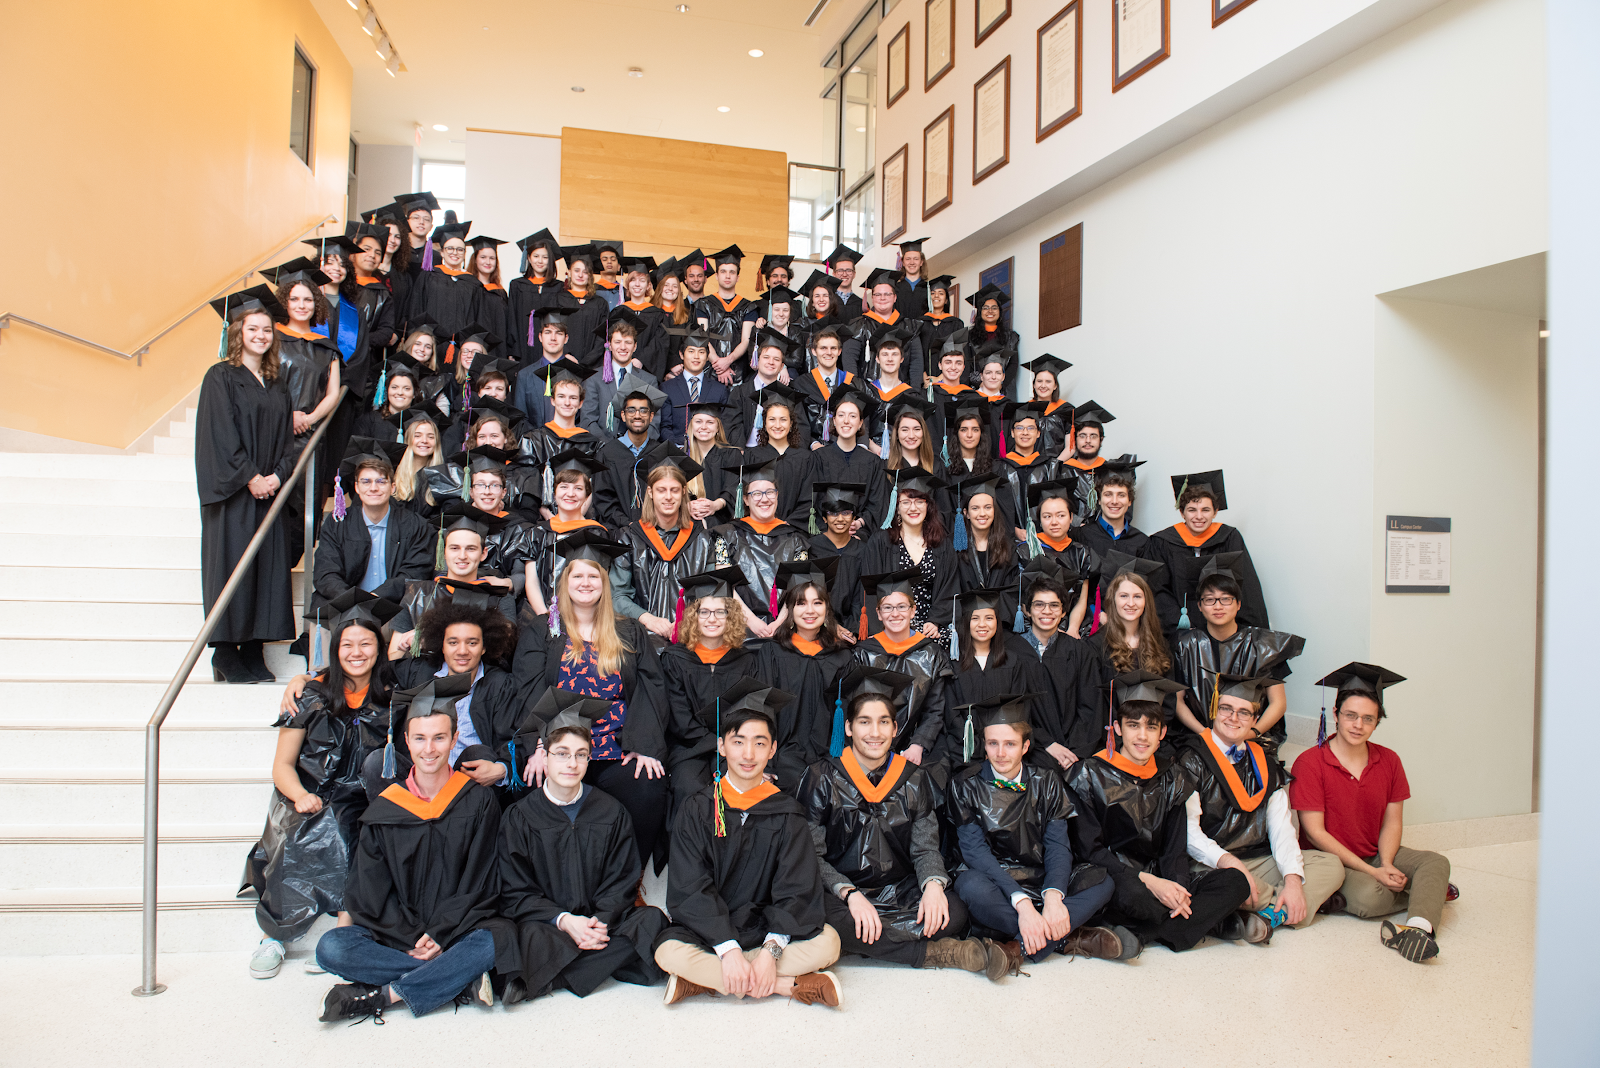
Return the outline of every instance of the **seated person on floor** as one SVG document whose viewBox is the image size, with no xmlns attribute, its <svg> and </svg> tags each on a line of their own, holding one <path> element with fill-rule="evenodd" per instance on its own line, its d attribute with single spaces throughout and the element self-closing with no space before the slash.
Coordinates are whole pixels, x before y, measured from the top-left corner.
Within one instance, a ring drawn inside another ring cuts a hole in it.
<svg viewBox="0 0 1600 1068">
<path fill-rule="evenodd" d="M 1444 904 L 1454 896 L 1448 857 L 1402 846 L 1404 801 L 1411 795 L 1402 762 L 1395 752 L 1368 740 L 1385 716 L 1383 690 L 1405 679 L 1379 666 L 1354 662 L 1319 680 L 1318 685 L 1336 687 L 1334 735 L 1325 736 L 1325 720 L 1319 728 L 1319 745 L 1300 754 L 1294 763 L 1290 799 L 1300 816 L 1302 843 L 1337 856 L 1345 869 L 1342 885 L 1329 901 L 1324 911 L 1344 911 L 1363 918 L 1389 917 L 1403 910 L 1407 916 L 1401 925 L 1385 918 L 1380 931 L 1381 942 L 1417 964 L 1439 955 L 1437 937 Z"/>
<path fill-rule="evenodd" d="M 1344 877 L 1343 866 L 1332 853 L 1301 849 L 1290 814 L 1286 772 L 1273 750 L 1256 741 L 1256 724 L 1277 680 L 1269 676 L 1254 678 L 1225 674 L 1212 679 L 1218 693 L 1213 725 L 1202 735 L 1190 735 L 1179 743 L 1179 761 L 1196 789 L 1186 801 L 1188 852 L 1195 872 L 1226 868 L 1240 869 L 1250 878 L 1251 896 L 1243 905 L 1277 927 L 1286 923 L 1297 928 L 1309 925 L 1325 900 L 1337 891 Z"/>
<path fill-rule="evenodd" d="M 963 869 L 956 877 L 955 891 L 966 905 L 975 928 L 986 928 L 1007 940 L 1000 946 L 1008 959 L 998 972 L 1019 973 L 1024 959 L 1037 963 L 1056 953 L 1122 960 L 1137 955 L 1137 943 L 1123 932 L 1086 925 L 1109 900 L 1113 889 L 1104 871 L 1091 863 L 1075 864 L 1070 826 L 1076 814 L 1072 795 L 1057 770 L 1023 761 L 1031 746 L 1030 695 L 1003 695 L 987 700 L 974 716 L 983 738 L 984 757 L 952 776 L 946 801 L 949 822 L 956 827 Z"/>
<path fill-rule="evenodd" d="M 795 793 L 806 811 L 822 871 L 826 920 L 838 935 L 844 951 L 917 968 L 957 968 L 999 979 L 1009 962 L 997 945 L 963 937 L 968 920 L 961 900 L 946 891 L 950 881 L 941 855 L 937 792 L 927 772 L 891 751 L 896 732 L 895 701 L 912 684 L 908 675 L 860 666 L 843 683 L 849 696 L 844 728 L 849 745 L 840 756 L 827 758 L 809 767 Z"/>
<path fill-rule="evenodd" d="M 433 686 L 424 686 L 397 708 L 412 766 L 403 783 L 390 784 L 365 810 L 358 849 L 352 857 L 338 926 L 320 939 L 315 956 L 319 967 L 351 982 L 334 986 L 325 997 L 321 1021 L 381 1017 L 389 1006 L 401 1000 L 419 1017 L 467 993 L 488 1006 L 493 998 L 489 973 L 496 959 L 496 906 L 500 888 L 495 855 L 501 808 L 494 795 L 462 771 L 451 771 L 450 756 L 458 741 L 455 697 L 436 697 Z"/>
<path fill-rule="evenodd" d="M 510 806 L 503 815 L 499 852 L 501 888 L 500 913 L 518 926 L 521 972 L 508 977 L 502 999 L 507 1006 L 544 995 L 559 987 L 585 998 L 608 978 L 640 985 L 653 985 L 664 977 L 651 956 L 651 946 L 667 920 L 659 909 L 634 903 L 642 872 L 630 816 L 617 800 L 584 781 L 590 755 L 593 720 L 610 712 L 609 702 L 550 688 L 540 700 L 546 768 L 544 783 Z"/>
<path fill-rule="evenodd" d="M 698 794 L 676 814 L 672 835 L 667 904 L 674 923 L 656 940 L 655 961 L 669 975 L 664 1001 L 668 1006 L 696 994 L 718 993 L 757 998 L 780 994 L 810 1004 L 840 1005 L 841 987 L 828 967 L 838 959 L 841 940 L 825 922 L 823 881 L 803 807 L 765 778 L 766 767 L 773 755 L 777 710 L 792 698 L 753 679 L 745 679 L 721 697 L 718 754 L 727 767 L 714 775 L 712 786 Z"/>
<path fill-rule="evenodd" d="M 1071 766 L 1066 779 L 1078 806 L 1078 818 L 1073 827 L 1078 852 L 1110 873 L 1114 891 L 1102 919 L 1130 931 L 1141 945 L 1158 941 L 1176 952 L 1191 948 L 1209 933 L 1225 939 L 1262 943 L 1270 939 L 1272 926 L 1258 914 L 1239 912 L 1252 893 L 1250 878 L 1242 871 L 1225 868 L 1194 876 L 1189 870 L 1186 801 L 1193 789 L 1183 769 L 1157 750 L 1167 731 L 1161 704 L 1167 694 L 1177 692 L 1181 685 L 1143 671 L 1119 675 L 1112 684 L 1117 702 L 1113 727 L 1121 747 L 1112 748 L 1113 733 L 1108 732 L 1107 748 Z"/>
</svg>

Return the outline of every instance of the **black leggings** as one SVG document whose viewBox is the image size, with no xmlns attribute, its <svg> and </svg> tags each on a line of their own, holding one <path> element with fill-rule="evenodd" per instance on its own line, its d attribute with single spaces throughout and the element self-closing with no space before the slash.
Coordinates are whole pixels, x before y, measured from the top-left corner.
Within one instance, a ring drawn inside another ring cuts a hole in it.
<svg viewBox="0 0 1600 1068">
<path fill-rule="evenodd" d="M 631 818 L 642 869 L 653 855 L 665 823 L 668 805 L 669 789 L 666 777 L 650 778 L 641 771 L 635 779 L 636 763 L 624 766 L 620 760 L 590 760 L 584 781 L 610 795 L 626 809 Z"/>
</svg>

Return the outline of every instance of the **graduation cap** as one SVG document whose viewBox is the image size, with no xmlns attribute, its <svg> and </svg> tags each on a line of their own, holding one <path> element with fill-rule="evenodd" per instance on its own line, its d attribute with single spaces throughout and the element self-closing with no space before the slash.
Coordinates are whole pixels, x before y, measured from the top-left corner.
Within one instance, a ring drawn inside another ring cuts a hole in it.
<svg viewBox="0 0 1600 1068">
<path fill-rule="evenodd" d="M 792 305 L 800 300 L 800 294 L 784 285 L 775 285 L 766 290 L 766 298 L 769 303 L 769 307 L 773 305 L 786 303 Z"/>
<path fill-rule="evenodd" d="M 792 255 L 778 254 L 766 254 L 760 262 L 759 273 L 763 280 L 767 278 L 775 267 L 782 267 L 792 275 L 792 262 L 796 258 Z"/>
<path fill-rule="evenodd" d="M 572 246 L 560 246 L 560 257 L 565 260 L 568 265 L 569 269 L 578 261 L 583 261 L 593 273 L 598 262 L 598 251 L 593 244 L 586 243 Z"/>
<path fill-rule="evenodd" d="M 1113 687 L 1116 692 L 1116 702 L 1119 707 L 1132 702 L 1149 702 L 1161 704 L 1168 695 L 1180 693 L 1186 689 L 1185 685 L 1149 671 L 1139 670 L 1114 676 Z"/>
<path fill-rule="evenodd" d="M 866 278 L 866 287 L 869 292 L 878 285 L 884 284 L 896 287 L 899 279 L 895 271 L 885 268 L 876 268 Z"/>
<path fill-rule="evenodd" d="M 1281 680 L 1266 676 L 1255 677 L 1224 673 L 1212 673 L 1215 679 L 1214 692 L 1214 700 L 1223 696 L 1228 696 L 1243 700 L 1258 707 L 1266 698 L 1266 690 L 1273 686 L 1281 684 Z M 1215 720 L 1214 710 L 1210 719 Z"/>
<path fill-rule="evenodd" d="M 1227 508 L 1222 470 L 1213 470 L 1183 475 L 1175 475 L 1171 477 L 1175 500 L 1180 499 L 1187 489 L 1204 489 L 1209 491 L 1213 499 L 1215 510 L 1219 512 Z"/>
<path fill-rule="evenodd" d="M 977 418 L 982 420 L 986 429 L 990 411 L 989 401 L 975 391 L 971 391 L 943 400 L 942 404 L 948 432 L 954 434 L 961 420 L 968 418 Z"/>
<path fill-rule="evenodd" d="M 1338 693 L 1359 693 L 1369 696 L 1382 708 L 1383 704 L 1382 693 L 1388 687 L 1406 681 L 1405 677 L 1380 666 L 1359 662 L 1351 662 L 1318 680 L 1316 685 L 1335 688 Z"/>
<path fill-rule="evenodd" d="M 759 481 L 765 481 L 777 484 L 776 454 L 770 449 L 762 449 L 743 454 L 737 459 L 723 463 L 721 468 L 726 471 L 738 472 L 740 481 L 746 489 Z"/>
<path fill-rule="evenodd" d="M 469 467 L 472 472 L 488 469 L 503 471 L 507 463 L 519 455 L 519 449 L 508 449 L 485 445 L 476 445 L 461 450 L 449 458 L 450 462 Z"/>
<path fill-rule="evenodd" d="M 1108 588 L 1116 577 L 1127 571 L 1139 575 L 1154 588 L 1158 579 L 1166 570 L 1166 566 L 1163 562 L 1141 558 L 1113 549 L 1106 551 L 1101 560 L 1101 580 Z"/>
<path fill-rule="evenodd" d="M 1079 582 L 1083 578 L 1060 562 L 1059 558 L 1047 553 L 1042 553 L 1029 558 L 1021 572 L 1019 580 L 1024 590 L 1024 600 L 1030 599 L 1033 585 L 1042 580 L 1052 580 L 1064 586 Z"/>
<path fill-rule="evenodd" d="M 701 400 L 686 405 L 686 420 L 692 419 L 694 415 L 703 414 L 711 415 L 721 421 L 728 406 L 725 402 L 714 400 Z"/>
<path fill-rule="evenodd" d="M 1061 373 L 1073 366 L 1072 363 L 1047 353 L 1036 357 L 1025 365 L 1031 371 L 1036 374 L 1042 371 L 1048 371 L 1059 379 Z"/>
<path fill-rule="evenodd" d="M 716 722 L 719 739 L 722 731 L 722 720 L 740 714 L 747 719 L 753 716 L 764 719 L 775 736 L 778 712 L 794 700 L 792 695 L 776 688 L 756 677 L 744 676 L 737 680 L 719 696 L 700 708 L 702 721 L 709 720 Z"/>
<path fill-rule="evenodd" d="M 374 438 L 353 436 L 348 441 L 347 450 L 338 470 L 338 475 L 341 480 L 341 488 L 353 491 L 356 479 L 355 470 L 362 462 L 384 460 L 392 468 L 400 462 L 407 448 L 400 442 L 379 440 Z M 336 512 L 343 513 L 342 501 L 336 501 Z M 335 516 L 342 519 L 342 515 Z"/>
<path fill-rule="evenodd" d="M 530 373 L 546 382 L 552 391 L 557 384 L 563 381 L 571 381 L 581 385 L 594 373 L 593 368 L 580 363 L 569 354 L 553 362 L 543 362 L 532 369 Z"/>
<path fill-rule="evenodd" d="M 1042 695 L 1038 692 L 1018 694 L 1007 693 L 990 696 L 980 701 L 957 707 L 969 711 L 975 732 L 980 735 L 990 726 L 1019 726 L 1031 723 L 1030 708 L 1032 702 Z"/>
<path fill-rule="evenodd" d="M 911 675 L 884 668 L 862 664 L 853 668 L 843 679 L 842 693 L 847 702 L 864 695 L 884 697 L 893 708 L 901 697 L 906 694 L 915 681 Z"/>
<path fill-rule="evenodd" d="M 793 409 L 806 402 L 806 396 L 794 387 L 778 381 L 774 381 L 765 385 L 758 393 L 760 406 L 764 409 L 778 403 L 787 405 Z"/>
<path fill-rule="evenodd" d="M 606 470 L 606 465 L 584 450 L 576 448 L 566 448 L 553 456 L 545 463 L 552 475 L 558 474 L 564 471 L 577 471 L 589 476 L 592 485 L 599 474 Z"/>
<path fill-rule="evenodd" d="M 448 714 L 454 722 L 457 718 L 456 703 L 472 691 L 473 673 L 461 672 L 439 677 L 433 677 L 414 687 L 395 690 L 391 701 L 391 713 L 404 709 L 402 714 L 393 718 L 401 725 L 402 735 L 409 720 L 441 714 Z M 385 766 L 391 762 L 386 755 Z"/>
<path fill-rule="evenodd" d="M 610 310 L 607 318 L 606 333 L 607 337 L 616 326 L 624 323 L 632 327 L 640 338 L 644 336 L 648 327 L 644 320 L 634 311 L 620 304 L 615 308 Z"/>
<path fill-rule="evenodd" d="M 837 244 L 824 260 L 825 266 L 831 271 L 839 262 L 847 262 L 853 265 L 860 262 L 863 254 L 843 244 Z"/>
<path fill-rule="evenodd" d="M 836 555 L 821 557 L 813 557 L 806 560 L 789 561 L 779 564 L 777 571 L 778 584 L 785 592 L 809 584 L 816 584 L 824 590 L 832 590 L 841 557 Z"/>
<path fill-rule="evenodd" d="M 561 290 L 545 297 L 535 309 L 532 315 L 541 330 L 546 326 L 551 325 L 566 327 L 568 318 L 581 307 L 567 290 Z"/>
<path fill-rule="evenodd" d="M 475 323 L 467 326 L 457 335 L 461 345 L 472 343 L 480 345 L 487 351 L 494 349 L 501 345 L 502 339 L 490 331 L 487 327 Z"/>
<path fill-rule="evenodd" d="M 492 533 L 497 533 L 510 523 L 510 516 L 497 516 L 478 508 L 469 502 L 452 498 L 444 504 L 441 515 L 441 535 L 446 537 L 451 530 L 467 530 L 475 532 L 485 539 Z"/>
<path fill-rule="evenodd" d="M 320 268 L 319 263 L 306 257 L 299 257 L 283 264 L 261 270 L 260 273 L 271 280 L 274 285 L 279 288 L 301 282 L 317 287 L 329 284 L 331 280 Z"/>
<path fill-rule="evenodd" d="M 799 292 L 809 300 L 818 286 L 823 286 L 829 289 L 831 293 L 836 294 L 841 283 L 839 278 L 826 274 L 819 270 L 813 269 L 812 273 L 799 285 Z"/>
<path fill-rule="evenodd" d="M 650 276 L 657 268 L 657 261 L 652 257 L 635 257 L 629 257 L 626 262 L 622 263 L 622 270 L 624 274 L 637 272 Z"/>
<path fill-rule="evenodd" d="M 990 364 L 998 364 L 1004 367 L 1016 356 L 1015 350 L 1000 348 L 984 352 L 977 355 L 973 362 L 974 368 L 980 372 Z M 997 400 L 1009 400 L 1009 398 L 997 398 Z"/>
<path fill-rule="evenodd" d="M 597 259 L 600 252 L 611 251 L 618 259 L 620 264 L 624 251 L 624 242 L 620 240 L 591 240 Z"/>
<path fill-rule="evenodd" d="M 304 239 L 300 242 L 318 250 L 318 262 L 326 258 L 330 247 L 347 255 L 359 252 L 359 247 L 356 241 L 349 236 L 349 231 L 364 224 L 348 224 L 345 234 L 321 236 L 310 239 Z M 387 239 L 386 231 L 381 237 L 372 231 L 377 228 L 365 227 L 369 232 L 364 235 L 377 238 L 384 243 Z"/>
<path fill-rule="evenodd" d="M 910 410 L 921 416 L 925 422 L 931 418 L 937 409 L 936 403 L 928 399 L 919 391 L 906 390 L 888 402 L 888 419 L 892 425 L 901 413 Z"/>
<path fill-rule="evenodd" d="M 711 254 L 708 258 L 718 266 L 730 264 L 740 266 L 745 255 L 738 245 L 734 244 L 722 250 Z"/>
<path fill-rule="evenodd" d="M 594 721 L 609 712 L 611 702 L 601 699 L 592 698 L 552 688 L 545 694 L 565 694 L 573 700 L 560 711 L 548 717 L 539 738 L 548 750 L 557 732 L 577 730 L 592 741 L 592 730 Z"/>
<path fill-rule="evenodd" d="M 398 202 L 392 202 L 359 213 L 360 218 L 371 224 L 381 226 L 386 220 L 393 221 L 398 224 L 404 222 Z"/>
<path fill-rule="evenodd" d="M 955 279 L 953 275 L 945 274 L 929 279 L 927 283 L 929 290 L 943 290 L 948 292 L 955 285 Z"/>
<path fill-rule="evenodd" d="M 922 243 L 932 238 L 926 237 L 921 237 L 893 243 L 899 247 L 901 253 L 912 252 L 922 252 Z"/>
<path fill-rule="evenodd" d="M 629 374 L 624 375 L 618 389 L 619 405 L 636 398 L 646 400 L 653 412 L 657 412 L 667 405 L 669 399 L 666 394 L 642 377 Z"/>
<path fill-rule="evenodd" d="M 501 239 L 487 236 L 476 236 L 465 243 L 476 252 L 481 251 L 486 248 L 498 250 L 498 246 L 511 243 Z"/>
<path fill-rule="evenodd" d="M 1009 589 L 987 588 L 967 590 L 961 594 L 959 600 L 960 610 L 963 615 L 968 615 L 977 610 L 985 608 L 995 610 L 998 620 L 1004 598 L 1009 595 Z"/>
<path fill-rule="evenodd" d="M 378 630 L 401 610 L 401 606 L 357 587 L 350 588 L 316 608 L 307 608 L 303 615 L 305 619 L 319 621 L 326 616 L 329 620 L 327 626 L 331 629 L 348 622 L 359 621 L 368 623 L 374 631 Z"/>
<path fill-rule="evenodd" d="M 546 248 L 550 256 L 550 269 L 554 268 L 555 262 L 561 258 L 561 248 L 558 241 L 546 227 L 515 242 L 522 254 L 522 259 L 518 274 L 525 275 L 529 268 L 529 261 L 531 253 L 535 248 L 542 247 Z"/>
<path fill-rule="evenodd" d="M 555 553 L 569 563 L 578 560 L 589 561 L 599 566 L 603 572 L 607 572 L 616 558 L 628 554 L 630 547 L 614 540 L 603 527 L 583 527 L 561 538 L 555 545 Z"/>
<path fill-rule="evenodd" d="M 692 347 L 709 349 L 713 343 L 713 336 L 703 327 L 697 324 L 684 335 L 683 347 L 687 348 Z"/>
<path fill-rule="evenodd" d="M 978 494 L 987 494 L 999 502 L 1002 488 L 1008 481 L 1004 474 L 991 474 L 968 477 L 958 484 L 960 502 L 963 509 Z"/>
<path fill-rule="evenodd" d="M 679 267 L 686 271 L 690 266 L 699 266 L 704 270 L 706 265 L 704 252 L 698 247 L 677 260 Z"/>
<path fill-rule="evenodd" d="M 671 257 L 654 268 L 650 272 L 651 284 L 658 289 L 662 282 L 668 277 L 678 277 L 681 281 L 684 271 L 684 265 L 675 257 Z"/>
<path fill-rule="evenodd" d="M 1114 415 L 1099 406 L 1095 401 L 1091 400 L 1075 408 L 1073 412 L 1073 421 L 1080 428 L 1086 425 L 1103 429 L 1103 424 L 1116 420 Z"/>
<path fill-rule="evenodd" d="M 763 350 L 769 348 L 775 348 L 779 350 L 785 360 L 802 342 L 798 339 L 791 339 L 769 326 L 762 326 L 757 334 L 756 343 L 756 350 L 758 354 Z"/>
<path fill-rule="evenodd" d="M 431 236 L 431 240 L 436 241 L 442 246 L 450 239 L 459 239 L 466 243 L 466 236 L 473 224 L 469 222 L 448 222 L 437 227 Z"/>
<path fill-rule="evenodd" d="M 424 334 L 438 341 L 438 322 L 430 316 L 424 314 L 411 319 L 408 324 L 410 334 Z M 402 353 L 397 351 L 395 355 L 415 363 L 408 353 Z"/>
<path fill-rule="evenodd" d="M 364 222 L 349 221 L 346 225 L 344 236 L 349 240 L 352 251 L 359 251 L 359 242 L 364 238 L 371 237 L 379 242 L 380 251 L 386 247 L 389 232 L 385 226 Z M 315 242 L 320 245 L 322 238 Z M 307 245 L 314 242 L 306 241 Z"/>
<path fill-rule="evenodd" d="M 989 299 L 993 298 L 1001 309 L 1011 302 L 1010 296 L 999 286 L 992 283 L 981 288 L 976 292 L 968 296 L 966 300 L 973 308 L 981 310 L 984 303 Z"/>
<path fill-rule="evenodd" d="M 1003 410 L 1004 417 L 1009 423 L 1014 424 L 1019 420 L 1025 418 L 1032 418 L 1037 424 L 1048 408 L 1048 403 L 1036 400 L 1024 401 L 1013 401 L 1007 402 Z"/>
<path fill-rule="evenodd" d="M 492 609 L 497 607 L 501 599 L 510 592 L 508 588 L 484 582 L 470 582 L 445 576 L 437 580 L 451 593 L 451 603 L 479 609 Z"/>
<path fill-rule="evenodd" d="M 1131 481 L 1136 479 L 1136 470 L 1139 466 L 1143 466 L 1147 461 L 1138 460 L 1136 456 L 1131 454 L 1124 454 L 1120 458 L 1110 459 L 1092 470 L 1098 486 L 1106 477 L 1112 474 L 1126 475 Z"/>
<path fill-rule="evenodd" d="M 472 380 L 475 387 L 489 375 L 498 374 L 510 383 L 521 366 L 515 361 L 503 358 L 494 358 L 476 366 L 472 373 Z M 524 417 L 521 412 L 512 405 L 493 397 L 479 397 L 475 390 L 473 398 L 473 410 L 480 408 L 490 409 L 521 421 Z M 497 343 L 500 340 L 489 334 L 490 339 Z M 488 344 L 480 340 L 479 344 Z"/>
<path fill-rule="evenodd" d="M 701 473 L 703 469 L 701 465 L 687 456 L 679 447 L 670 442 L 661 442 L 642 456 L 642 467 L 648 473 L 663 465 L 671 465 L 679 471 L 685 484 Z"/>
<path fill-rule="evenodd" d="M 272 287 L 262 284 L 210 301 L 210 305 L 227 324 L 250 312 L 266 312 L 276 322 L 288 323 L 289 319 L 286 309 L 280 304 Z"/>
<path fill-rule="evenodd" d="M 743 572 L 737 567 L 727 566 L 683 578 L 680 584 L 686 604 L 708 597 L 730 599 L 736 596 L 736 589 L 749 583 Z"/>
<path fill-rule="evenodd" d="M 419 210 L 437 211 L 441 208 L 437 199 L 431 191 L 417 192 L 397 195 L 394 199 L 394 203 L 399 209 L 403 217 L 408 217 L 412 213 Z"/>
<path fill-rule="evenodd" d="M 913 492 L 919 493 L 931 500 L 937 491 L 948 487 L 948 482 L 921 467 L 911 466 L 897 469 L 894 473 L 897 488 L 900 493 Z"/>
<path fill-rule="evenodd" d="M 857 483 L 836 483 L 814 482 L 812 486 L 813 494 L 813 506 L 818 514 L 825 516 L 848 512 L 855 514 L 860 512 L 866 490 L 865 484 Z"/>
<path fill-rule="evenodd" d="M 862 577 L 861 584 L 863 591 L 869 596 L 880 599 L 894 593 L 904 593 L 916 603 L 915 586 L 919 576 L 919 571 L 913 568 L 882 574 Z"/>
<path fill-rule="evenodd" d="M 1198 582 L 1202 584 L 1210 575 L 1224 575 L 1238 582 L 1243 582 L 1242 569 L 1238 567 L 1247 554 L 1242 551 L 1213 554 L 1208 558 L 1199 575 Z"/>
<path fill-rule="evenodd" d="M 1075 478 L 1067 480 L 1054 480 L 1031 484 L 1027 494 L 1030 507 L 1039 507 L 1045 500 L 1058 499 L 1066 501 L 1071 509 L 1077 496 L 1078 482 Z"/>
<path fill-rule="evenodd" d="M 842 384 L 834 389 L 827 401 L 827 407 L 836 417 L 839 406 L 847 400 L 856 404 L 864 419 L 876 413 L 880 406 L 879 400 L 853 382 Z"/>
</svg>

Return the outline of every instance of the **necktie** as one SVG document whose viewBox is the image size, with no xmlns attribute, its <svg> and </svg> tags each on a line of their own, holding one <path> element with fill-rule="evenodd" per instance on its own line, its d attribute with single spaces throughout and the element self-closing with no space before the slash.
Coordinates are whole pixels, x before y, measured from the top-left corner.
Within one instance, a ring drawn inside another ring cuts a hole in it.
<svg viewBox="0 0 1600 1068">
<path fill-rule="evenodd" d="M 698 402 L 700 395 L 700 376 L 694 376 L 689 379 L 689 400 L 691 404 Z"/>
</svg>

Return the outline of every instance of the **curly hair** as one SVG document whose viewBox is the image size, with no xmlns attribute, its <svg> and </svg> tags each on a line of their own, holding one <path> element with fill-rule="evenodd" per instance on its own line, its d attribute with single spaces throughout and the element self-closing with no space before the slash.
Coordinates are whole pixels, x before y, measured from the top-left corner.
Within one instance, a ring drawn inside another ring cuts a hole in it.
<svg viewBox="0 0 1600 1068">
<path fill-rule="evenodd" d="M 503 661 L 512 653 L 517 641 L 516 626 L 496 609 L 476 607 L 454 602 L 436 606 L 424 613 L 417 625 L 418 636 L 423 655 L 433 662 L 442 664 L 444 639 L 448 627 L 459 624 L 469 624 L 479 627 L 483 640 L 483 660 L 487 662 Z"/>
<path fill-rule="evenodd" d="M 227 328 L 226 362 L 234 366 L 241 366 L 244 352 L 242 333 L 244 320 L 253 315 L 271 316 L 266 312 L 258 309 L 234 315 Z M 261 372 L 263 380 L 269 384 L 279 378 L 281 363 L 280 353 L 281 336 L 274 326 L 270 345 L 261 360 Z"/>
<path fill-rule="evenodd" d="M 725 631 L 722 637 L 726 645 L 732 648 L 742 648 L 747 636 L 747 627 L 739 598 L 735 596 L 724 598 L 699 598 L 686 603 L 679 640 L 680 644 L 692 651 L 701 643 L 702 635 L 698 621 L 698 608 L 705 600 L 721 600 L 728 613 Z"/>
<path fill-rule="evenodd" d="M 298 280 L 280 285 L 276 288 L 275 295 L 279 304 L 287 309 L 290 296 L 296 286 L 305 286 L 314 297 L 314 308 L 311 322 L 312 326 L 323 325 L 328 321 L 330 311 L 328 302 L 320 287 L 305 281 Z"/>
</svg>

